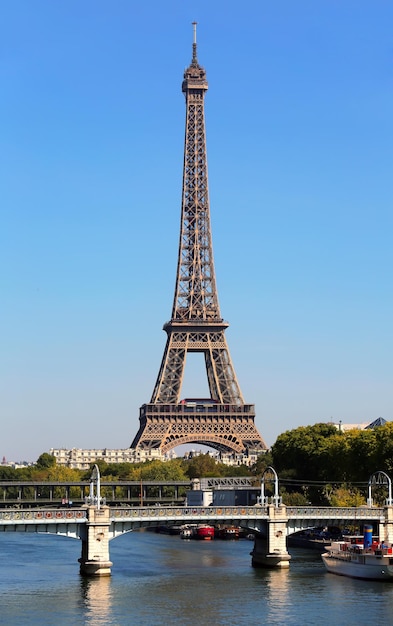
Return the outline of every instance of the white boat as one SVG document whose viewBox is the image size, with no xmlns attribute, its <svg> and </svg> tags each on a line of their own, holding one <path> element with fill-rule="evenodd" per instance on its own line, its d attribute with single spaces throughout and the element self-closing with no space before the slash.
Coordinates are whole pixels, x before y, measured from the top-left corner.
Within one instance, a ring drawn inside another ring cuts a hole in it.
<svg viewBox="0 0 393 626">
<path fill-rule="evenodd" d="M 195 530 L 196 526 L 194 527 L 190 525 L 185 525 L 181 527 L 180 533 L 180 537 L 183 539 L 191 539 Z"/>
<path fill-rule="evenodd" d="M 392 547 L 374 540 L 369 541 L 364 537 L 355 536 L 349 537 L 345 540 L 333 541 L 330 546 L 326 546 L 326 551 L 321 556 L 327 571 L 339 575 L 368 580 L 389 580 L 393 581 L 393 552 Z"/>
</svg>

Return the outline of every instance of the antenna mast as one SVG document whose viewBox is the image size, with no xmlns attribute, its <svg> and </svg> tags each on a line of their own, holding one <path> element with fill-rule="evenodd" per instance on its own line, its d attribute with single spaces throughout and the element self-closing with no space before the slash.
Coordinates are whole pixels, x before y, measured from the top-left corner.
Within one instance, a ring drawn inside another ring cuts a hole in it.
<svg viewBox="0 0 393 626">
<path fill-rule="evenodd" d="M 193 64 L 197 63 L 197 45 L 196 32 L 197 22 L 193 21 L 195 22 L 192 22 L 193 28 L 193 55 L 192 60 Z"/>
</svg>

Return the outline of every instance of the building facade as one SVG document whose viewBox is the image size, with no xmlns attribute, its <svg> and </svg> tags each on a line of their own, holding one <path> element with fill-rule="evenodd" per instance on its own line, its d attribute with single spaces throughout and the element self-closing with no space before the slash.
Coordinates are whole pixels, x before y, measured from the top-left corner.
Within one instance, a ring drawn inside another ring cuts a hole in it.
<svg viewBox="0 0 393 626">
<path fill-rule="evenodd" d="M 123 449 L 110 449 L 106 448 L 100 449 L 81 449 L 77 448 L 67 449 L 64 448 L 58 449 L 51 448 L 49 453 L 56 458 L 57 465 L 64 466 L 74 469 L 89 469 L 90 465 L 102 461 L 109 464 L 118 463 L 137 463 L 156 460 L 166 460 L 161 454 L 159 450 L 137 450 L 129 448 Z"/>
</svg>

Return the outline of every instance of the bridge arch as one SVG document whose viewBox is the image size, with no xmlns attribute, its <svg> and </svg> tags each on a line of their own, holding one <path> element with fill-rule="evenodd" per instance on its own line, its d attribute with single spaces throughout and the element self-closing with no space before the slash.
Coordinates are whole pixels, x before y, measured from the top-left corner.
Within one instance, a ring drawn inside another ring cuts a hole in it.
<svg viewBox="0 0 393 626">
<path fill-rule="evenodd" d="M 188 444 L 196 444 L 208 446 L 222 453 L 232 453 L 239 454 L 244 452 L 244 446 L 241 442 L 235 435 L 217 434 L 212 433 L 210 434 L 205 434 L 173 435 L 173 434 L 166 438 L 161 448 L 161 451 L 164 455 L 174 448 L 181 445 Z"/>
</svg>

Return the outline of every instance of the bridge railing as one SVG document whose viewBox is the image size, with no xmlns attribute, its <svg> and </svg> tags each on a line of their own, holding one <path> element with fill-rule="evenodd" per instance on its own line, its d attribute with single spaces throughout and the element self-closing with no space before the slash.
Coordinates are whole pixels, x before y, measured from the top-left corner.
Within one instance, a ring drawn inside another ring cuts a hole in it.
<svg viewBox="0 0 393 626">
<path fill-rule="evenodd" d="M 191 517 L 218 518 L 222 516 L 227 517 L 269 517 L 268 506 L 209 506 L 203 507 L 199 506 L 191 507 L 184 506 L 172 507 L 161 506 L 133 507 L 110 507 L 112 518 L 120 517 L 133 518 L 147 517 L 152 518 L 186 518 Z M 381 519 L 384 515 L 384 509 L 376 507 L 320 507 L 307 506 L 303 507 L 286 507 L 286 516 L 290 519 L 350 519 Z"/>
<path fill-rule="evenodd" d="M 212 519 L 231 517 L 268 517 L 268 508 L 261 506 L 224 506 L 190 507 L 183 506 L 175 507 L 169 507 L 153 506 L 151 507 L 110 507 L 110 515 L 112 519 L 120 518 L 157 518 L 165 521 L 165 519 L 176 520 L 176 518 L 183 519 L 193 519 L 197 518 Z"/>
<path fill-rule="evenodd" d="M 0 525 L 3 526 L 11 524 L 29 524 L 62 523 L 82 523 L 86 521 L 86 509 L 80 508 L 74 508 L 70 509 L 8 509 L 0 510 Z"/>
<path fill-rule="evenodd" d="M 158 506 L 134 507 L 125 506 L 121 507 L 110 507 L 110 516 L 112 520 L 125 519 L 144 519 L 156 522 L 169 520 L 173 523 L 177 520 L 214 520 L 252 518 L 266 519 L 269 514 L 268 508 L 264 506 L 218 506 L 198 507 L 174 506 L 176 507 Z M 0 509 L 0 527 L 12 524 L 51 523 L 84 523 L 86 519 L 86 508 L 75 508 L 55 509 L 51 508 L 35 509 Z M 383 520 L 385 512 L 383 508 L 373 507 L 309 507 L 286 507 L 286 515 L 289 520 L 319 520 Z"/>
<path fill-rule="evenodd" d="M 321 507 L 305 506 L 303 507 L 286 507 L 286 513 L 289 518 L 306 518 L 313 519 L 317 518 L 332 519 L 377 519 L 384 516 L 384 509 L 377 507 Z"/>
</svg>

